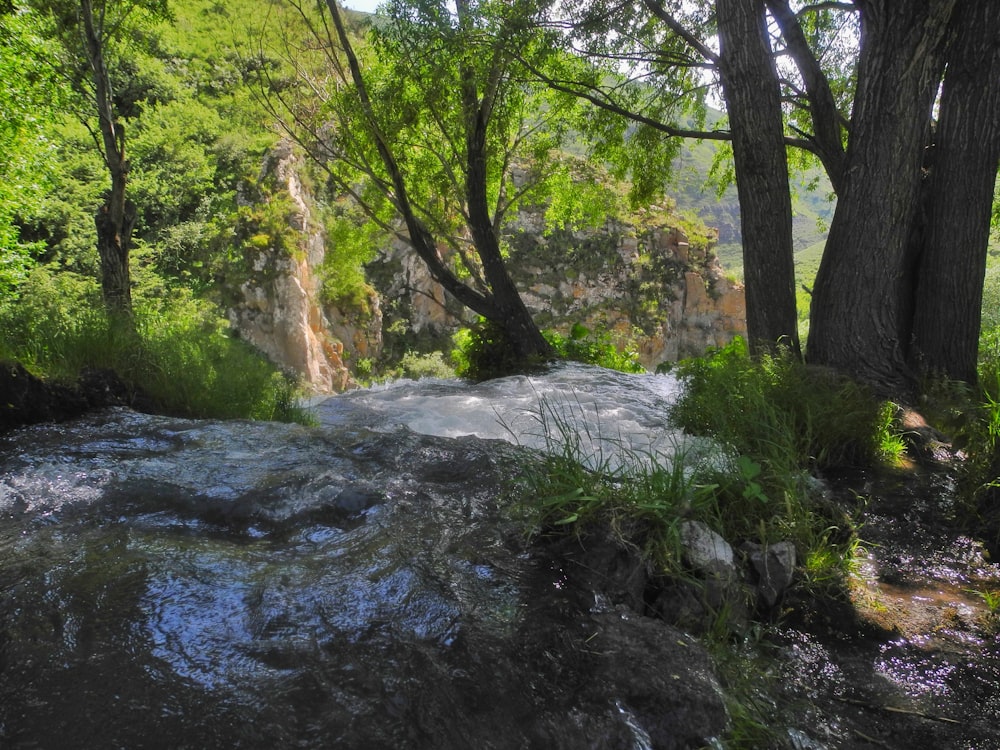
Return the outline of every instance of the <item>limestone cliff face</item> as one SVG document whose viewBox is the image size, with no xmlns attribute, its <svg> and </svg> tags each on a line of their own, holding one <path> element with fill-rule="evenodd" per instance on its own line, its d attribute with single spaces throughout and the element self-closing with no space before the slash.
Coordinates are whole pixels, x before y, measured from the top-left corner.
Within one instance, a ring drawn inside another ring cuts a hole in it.
<svg viewBox="0 0 1000 750">
<path fill-rule="evenodd" d="M 373 291 L 360 310 L 337 307 L 321 300 L 321 275 L 327 242 L 312 199 L 299 177 L 300 159 L 289 144 L 280 144 L 266 160 L 259 179 L 260 194 L 245 197 L 248 208 L 283 200 L 280 226 L 251 228 L 252 238 L 243 244 L 247 270 L 228 315 L 234 328 L 281 367 L 299 374 L 315 392 L 338 392 L 353 385 L 348 365 L 368 360 L 392 365 L 408 351 L 449 350 L 454 330 L 469 323 L 475 316 L 447 297 L 415 254 L 402 241 L 389 244 L 365 271 Z M 745 302 L 742 288 L 726 279 L 708 240 L 692 242 L 679 230 L 650 221 L 639 227 L 611 221 L 600 229 L 581 232 L 559 231 L 545 234 L 540 214 L 526 212 L 507 228 L 512 274 L 539 326 L 567 333 L 576 323 L 609 335 L 615 343 L 635 349 L 648 369 L 728 343 L 736 334 L 745 334 Z"/>
<path fill-rule="evenodd" d="M 706 348 L 728 344 L 735 335 L 746 335 L 744 288 L 727 279 L 712 249 L 712 239 L 693 244 L 680 229 L 661 225 L 635 226 L 612 221 L 597 231 L 542 233 L 540 226 L 529 219 L 512 238 L 517 281 L 540 325 L 565 333 L 577 322 L 594 331 L 605 331 L 618 343 L 635 346 L 644 367 L 654 371 L 659 364 L 705 353 Z"/>
<path fill-rule="evenodd" d="M 510 229 L 512 274 L 539 326 L 567 333 L 577 322 L 596 332 L 608 332 L 616 343 L 636 348 L 643 366 L 651 370 L 663 363 L 704 353 L 707 348 L 725 345 L 736 335 L 745 335 L 745 300 L 742 287 L 727 279 L 708 241 L 696 246 L 678 229 L 662 226 L 638 227 L 612 222 L 597 231 L 544 233 L 540 215 L 523 214 Z M 474 317 L 448 300 L 422 264 L 404 245 L 395 244 L 372 269 L 387 312 L 387 331 L 395 327 L 407 339 L 397 347 L 446 348 L 451 332 Z M 387 347 L 399 336 L 386 335 Z"/>
<path fill-rule="evenodd" d="M 230 322 L 243 338 L 261 350 L 276 364 L 299 375 L 311 389 L 317 392 L 343 391 L 350 384 L 350 374 L 342 359 L 343 345 L 330 331 L 331 326 L 320 301 L 320 283 L 314 271 L 322 265 L 325 249 L 325 236 L 314 218 L 310 198 L 303 186 L 298 173 L 298 158 L 289 143 L 282 143 L 269 155 L 263 167 L 259 182 L 273 184 L 272 196 L 253 196 L 257 200 L 287 200 L 287 230 L 274 237 L 261 231 L 244 251 L 248 256 L 248 277 L 239 285 L 238 300 L 228 312 Z"/>
</svg>

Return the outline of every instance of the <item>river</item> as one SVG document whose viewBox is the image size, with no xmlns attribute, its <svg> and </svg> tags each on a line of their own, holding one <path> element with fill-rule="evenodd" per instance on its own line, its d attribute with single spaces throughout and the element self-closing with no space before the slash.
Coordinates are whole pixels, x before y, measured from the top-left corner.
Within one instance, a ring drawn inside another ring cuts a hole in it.
<svg viewBox="0 0 1000 750">
<path fill-rule="evenodd" d="M 175 419 L 116 409 L 66 423 L 22 428 L 0 439 L 0 748 L 719 748 L 732 741 L 732 717 L 720 676 L 707 650 L 693 636 L 578 587 L 550 551 L 533 539 L 509 493 L 509 482 L 530 457 L 571 429 L 597 464 L 607 466 L 623 448 L 667 457 L 685 440 L 665 420 L 679 386 L 669 375 L 634 376 L 569 364 L 538 376 L 508 378 L 477 385 L 439 380 L 393 383 L 315 402 L 316 426 Z M 844 633 L 837 622 L 778 622 L 765 639 L 780 746 L 802 748 L 913 747 L 995 748 L 1000 709 L 994 694 L 1000 661 L 983 599 L 968 592 L 1000 581 L 974 541 L 948 535 L 935 526 L 933 508 L 910 519 L 929 534 L 913 547 L 899 497 L 887 495 L 868 510 L 873 538 L 858 579 L 889 610 L 927 599 L 924 620 L 909 616 Z"/>
</svg>

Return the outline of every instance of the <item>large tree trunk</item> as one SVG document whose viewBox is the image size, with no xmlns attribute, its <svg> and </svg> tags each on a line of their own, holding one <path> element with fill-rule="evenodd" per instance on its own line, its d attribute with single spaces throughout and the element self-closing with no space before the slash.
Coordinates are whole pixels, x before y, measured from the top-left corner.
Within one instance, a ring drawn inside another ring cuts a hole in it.
<svg viewBox="0 0 1000 750">
<path fill-rule="evenodd" d="M 983 283 L 989 237 L 992 202 L 1000 152 L 1000 3 L 995 0 L 967 0 L 955 14 L 956 36 L 949 47 L 938 120 L 930 160 L 930 173 L 924 187 L 925 214 L 918 247 L 919 257 L 910 358 L 913 365 L 925 374 L 940 375 L 972 383 L 976 381 Z"/>
<path fill-rule="evenodd" d="M 779 84 L 768 39 L 763 0 L 717 0 L 716 7 L 721 50 L 720 71 L 730 124 L 742 228 L 748 338 L 752 351 L 786 345 L 797 353 L 799 349 L 797 326 L 791 203 L 788 187 L 789 178 L 784 141 Z"/>
<path fill-rule="evenodd" d="M 856 0 L 862 14 L 861 53 L 843 184 L 814 288 L 807 355 L 811 362 L 834 367 L 890 393 L 907 393 L 914 385 L 905 361 L 904 344 L 910 336 L 910 322 L 903 305 L 908 242 L 920 194 L 923 150 L 929 139 L 932 106 L 944 63 L 944 43 L 955 0 Z"/>
</svg>

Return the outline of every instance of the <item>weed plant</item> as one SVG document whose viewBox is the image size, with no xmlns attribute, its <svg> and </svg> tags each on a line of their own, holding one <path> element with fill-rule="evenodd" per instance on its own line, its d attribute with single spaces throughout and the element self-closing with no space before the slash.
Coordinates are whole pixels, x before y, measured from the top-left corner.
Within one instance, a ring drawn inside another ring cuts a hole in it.
<svg viewBox="0 0 1000 750">
<path fill-rule="evenodd" d="M 664 575 L 685 576 L 680 526 L 687 520 L 700 521 L 735 545 L 745 540 L 765 544 L 791 538 L 798 543 L 810 568 L 809 581 L 826 585 L 842 578 L 855 542 L 849 530 L 838 527 L 811 503 L 815 484 L 801 471 L 783 485 L 784 493 L 778 493 L 772 483 L 763 483 L 761 465 L 749 457 L 738 455 L 722 443 L 677 435 L 669 448 L 632 448 L 624 438 L 598 434 L 601 426 L 587 427 L 587 420 L 567 417 L 567 405 L 545 403 L 534 417 L 546 447 L 543 457 L 521 474 L 519 491 L 541 527 L 563 527 L 583 532 L 594 525 L 605 525 L 623 545 L 639 546 L 653 569 Z"/>
<path fill-rule="evenodd" d="M 556 404 L 543 402 L 538 412 L 532 416 L 545 445 L 542 457 L 522 472 L 517 490 L 534 522 L 541 527 L 560 527 L 582 531 L 598 523 L 605 524 L 624 545 L 639 545 L 655 567 L 666 573 L 679 573 L 681 569 L 680 523 L 687 518 L 712 515 L 713 486 L 702 484 L 694 459 L 686 460 L 685 455 L 696 453 L 679 443 L 675 454 L 631 449 L 624 438 L 600 434 L 598 420 L 589 420 L 581 404 Z M 517 440 L 521 430 L 510 429 L 512 437 Z M 571 419 L 566 410 L 576 410 Z"/>
<path fill-rule="evenodd" d="M 298 395 L 295 384 L 246 343 L 229 336 L 227 322 L 217 317 L 212 306 L 178 290 L 160 290 L 161 294 L 136 298 L 134 327 L 114 323 L 104 312 L 96 282 L 70 273 L 52 274 L 39 267 L 22 286 L 20 299 L 0 307 L 0 357 L 19 361 L 38 376 L 71 383 L 86 369 L 112 369 L 135 392 L 144 394 L 158 411 L 180 416 L 308 421 L 306 413 L 297 406 Z"/>
</svg>

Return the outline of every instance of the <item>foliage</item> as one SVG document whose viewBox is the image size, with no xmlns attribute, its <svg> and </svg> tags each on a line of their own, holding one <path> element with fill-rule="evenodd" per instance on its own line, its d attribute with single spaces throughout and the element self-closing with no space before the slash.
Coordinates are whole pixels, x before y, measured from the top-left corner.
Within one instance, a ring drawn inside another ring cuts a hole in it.
<svg viewBox="0 0 1000 750">
<path fill-rule="evenodd" d="M 993 553 L 1000 551 L 1000 326 L 993 326 L 983 330 L 980 345 L 979 378 L 976 386 L 949 381 L 928 384 L 925 388 L 925 398 L 931 419 L 949 435 L 965 455 L 958 474 L 960 498 L 966 522 L 973 526 L 975 532 L 987 541 Z"/>
<path fill-rule="evenodd" d="M 450 355 L 455 367 L 455 375 L 478 382 L 525 372 L 525 368 L 542 367 L 546 361 L 542 359 L 526 363 L 524 359 L 514 354 L 514 350 L 504 329 L 493 322 L 480 317 L 474 324 L 467 328 L 460 329 L 453 337 L 454 347 Z"/>
<path fill-rule="evenodd" d="M 736 339 L 733 343 L 702 358 L 683 361 L 676 372 L 686 387 L 671 415 L 679 427 L 692 434 L 709 435 L 731 446 L 738 454 L 749 456 L 763 465 L 765 480 L 795 471 L 846 465 L 868 466 L 898 460 L 902 447 L 894 422 L 895 405 L 878 401 L 867 388 L 825 369 L 808 367 L 786 353 L 750 359 L 743 339 Z"/>
<path fill-rule="evenodd" d="M 595 365 L 623 372 L 640 373 L 646 371 L 639 362 L 637 353 L 631 350 L 619 351 L 612 341 L 609 333 L 595 333 L 578 322 L 571 327 L 569 337 L 565 337 L 554 331 L 543 332 L 558 357 Z"/>
<path fill-rule="evenodd" d="M 33 211 L 49 189 L 54 146 L 44 133 L 54 104 L 59 101 L 60 91 L 49 70 L 38 62 L 46 49 L 45 40 L 39 35 L 35 19 L 28 14 L 0 14 L 0 77 L 5 83 L 0 89 L 0 176 L 0 297 L 16 293 L 17 286 L 28 274 L 43 246 L 40 241 L 23 237 L 20 225 L 22 216 Z"/>
<path fill-rule="evenodd" d="M 681 532 L 684 521 L 700 521 L 734 545 L 746 540 L 764 544 L 793 539 L 803 559 L 813 559 L 813 583 L 826 587 L 842 581 L 853 560 L 853 530 L 848 519 L 834 517 L 816 502 L 816 488 L 801 470 L 779 482 L 764 476 L 761 464 L 748 456 L 730 454 L 727 448 L 689 438 L 678 438 L 671 451 L 634 450 L 613 436 L 594 434 L 589 426 L 579 433 L 575 423 L 591 424 L 592 420 L 569 419 L 566 408 L 586 409 L 584 405 L 544 404 L 536 417 L 538 434 L 547 442 L 546 454 L 524 471 L 518 492 L 541 525 L 585 530 L 595 523 L 611 529 L 625 545 L 638 545 L 657 574 L 685 576 Z M 817 563 L 819 550 L 827 553 L 821 570 Z"/>
<path fill-rule="evenodd" d="M 545 219 L 546 235 L 556 230 L 591 228 L 601 226 L 611 218 L 620 216 L 623 210 L 618 192 L 613 188 L 614 180 L 611 175 L 584 160 L 566 158 L 555 164 L 549 169 Z"/>
<path fill-rule="evenodd" d="M 322 294 L 324 301 L 348 310 L 357 310 L 364 314 L 370 314 L 370 301 L 374 293 L 365 276 L 364 265 L 374 259 L 379 242 L 386 234 L 375 222 L 365 221 L 346 201 L 339 203 L 331 209 L 325 224 L 327 243 L 323 265 L 320 271 L 323 281 Z"/>
<path fill-rule="evenodd" d="M 403 377 L 412 379 L 431 378 L 439 378 L 444 379 L 454 377 L 455 372 L 444 359 L 444 355 L 440 352 L 432 352 L 424 355 L 408 352 L 402 358 L 400 362 L 400 368 Z"/>
<path fill-rule="evenodd" d="M 524 370 L 516 359 L 510 359 L 504 339 L 504 332 L 484 319 L 480 319 L 472 327 L 462 329 L 456 333 L 453 340 L 455 346 L 451 353 L 457 375 L 477 381 L 513 374 Z M 578 322 L 572 328 L 568 337 L 562 335 L 555 331 L 545 331 L 544 335 L 552 347 L 557 358 L 578 361 L 624 372 L 638 373 L 646 371 L 638 361 L 636 353 L 628 350 L 620 352 L 607 333 L 594 333 Z M 543 365 L 544 361 L 537 361 L 535 365 Z"/>
<path fill-rule="evenodd" d="M 304 420 L 304 414 L 297 408 L 295 385 L 246 344 L 229 336 L 226 321 L 217 317 L 212 306 L 198 301 L 181 289 L 158 289 L 162 293 L 136 297 L 136 332 L 112 325 L 99 301 L 101 293 L 95 280 L 67 272 L 53 273 L 39 266 L 26 281 L 19 300 L 6 302 L 0 309 L 0 356 L 21 361 L 38 375 L 61 380 L 74 380 L 85 368 L 112 369 L 136 392 L 145 394 L 162 411 L 183 416 Z"/>
</svg>

